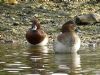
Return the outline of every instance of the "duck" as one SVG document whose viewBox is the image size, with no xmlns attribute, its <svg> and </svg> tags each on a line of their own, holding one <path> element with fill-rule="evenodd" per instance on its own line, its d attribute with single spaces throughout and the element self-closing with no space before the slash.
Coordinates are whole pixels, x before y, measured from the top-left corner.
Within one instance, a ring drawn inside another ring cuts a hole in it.
<svg viewBox="0 0 100 75">
<path fill-rule="evenodd" d="M 62 25 L 61 32 L 57 37 L 54 42 L 53 47 L 55 51 L 55 53 L 74 53 L 78 51 L 80 47 L 81 41 L 79 36 L 76 31 L 77 27 L 77 26 L 73 20 L 70 20 L 68 21 L 64 24 Z"/>
<path fill-rule="evenodd" d="M 94 13 L 91 13 L 87 14 L 81 14 L 74 17 L 74 20 L 77 25 L 87 25 L 91 24 L 92 25 L 98 23 L 100 23 L 100 14 Z"/>
<path fill-rule="evenodd" d="M 48 41 L 48 36 L 46 32 L 42 29 L 40 24 L 38 20 L 39 19 L 34 18 L 31 22 L 32 22 L 31 29 L 30 27 L 26 33 L 26 40 L 32 45 L 39 45 L 40 46 L 47 45 Z"/>
</svg>

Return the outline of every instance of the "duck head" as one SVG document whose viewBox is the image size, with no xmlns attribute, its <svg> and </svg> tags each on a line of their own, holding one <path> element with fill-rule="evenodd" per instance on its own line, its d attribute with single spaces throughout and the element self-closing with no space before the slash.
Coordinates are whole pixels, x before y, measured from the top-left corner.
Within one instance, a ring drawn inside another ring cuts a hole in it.
<svg viewBox="0 0 100 75">
<path fill-rule="evenodd" d="M 62 26 L 61 31 L 62 33 L 75 31 L 76 27 L 76 25 L 73 21 L 69 20 L 71 21 L 68 21 Z"/>
<path fill-rule="evenodd" d="M 36 30 L 40 29 L 40 24 L 38 20 L 34 18 L 31 22 L 32 22 L 32 27 L 31 28 L 33 31 Z"/>
</svg>

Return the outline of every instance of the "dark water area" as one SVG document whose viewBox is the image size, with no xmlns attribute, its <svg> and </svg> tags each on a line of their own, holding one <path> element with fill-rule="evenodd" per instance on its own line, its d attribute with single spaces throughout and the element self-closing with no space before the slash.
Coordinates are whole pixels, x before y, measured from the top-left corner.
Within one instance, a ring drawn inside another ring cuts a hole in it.
<svg viewBox="0 0 100 75">
<path fill-rule="evenodd" d="M 0 44 L 0 75 L 100 75 L 100 47 L 92 48 L 81 48 L 79 52 L 78 53 L 70 54 L 55 54 L 52 48 L 51 48 L 47 46 L 40 47 L 24 45 L 12 44 Z"/>
</svg>

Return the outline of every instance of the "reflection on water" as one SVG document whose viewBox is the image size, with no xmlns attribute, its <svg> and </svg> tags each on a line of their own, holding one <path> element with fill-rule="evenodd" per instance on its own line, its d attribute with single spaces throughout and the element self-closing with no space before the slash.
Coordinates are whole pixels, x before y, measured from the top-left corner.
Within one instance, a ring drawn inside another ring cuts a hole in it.
<svg viewBox="0 0 100 75">
<path fill-rule="evenodd" d="M 56 72 L 63 72 L 64 74 L 64 72 L 69 74 L 67 75 L 82 75 L 80 74 L 81 68 L 80 59 L 80 55 L 76 53 L 72 53 L 74 54 L 63 54 L 65 55 L 58 54 L 56 55 L 56 59 L 55 63 L 59 64 L 58 65 L 58 71 Z M 65 61 L 67 62 L 64 62 Z"/>
<path fill-rule="evenodd" d="M 53 60 L 54 62 L 53 58 L 54 56 L 52 52 L 54 52 L 50 50 L 46 47 L 48 46 L 41 46 L 43 47 L 39 46 L 38 47 L 36 46 L 31 46 L 28 50 L 29 53 L 32 53 L 27 57 L 27 61 L 28 59 L 30 61 L 29 65 L 32 67 L 31 72 L 31 74 L 37 74 L 46 75 L 50 75 L 48 74 L 52 71 L 50 69 L 53 65 Z M 28 73 L 28 75 L 29 75 L 29 74 Z"/>
<path fill-rule="evenodd" d="M 53 66 L 54 68 L 53 64 L 54 60 L 53 61 L 54 55 L 54 53 L 52 53 L 53 51 L 48 49 L 47 46 L 42 46 L 44 47 L 38 46 L 39 47 L 35 46 L 29 46 L 31 47 L 27 46 L 28 47 L 20 46 L 21 45 L 17 46 L 10 45 L 4 46 L 6 45 L 4 45 L 0 46 L 0 47 L 2 50 L 0 52 L 1 59 L 0 60 L 0 75 L 41 75 L 39 74 L 44 75 L 49 75 L 52 70 L 51 69 Z"/>
<path fill-rule="evenodd" d="M 88 49 L 80 50 L 80 52 L 79 53 L 69 54 L 55 54 L 53 50 L 48 48 L 47 46 L 35 46 L 19 45 L 8 44 L 4 45 L 0 44 L 0 75 L 100 75 L 100 48 L 98 48 L 94 50 Z"/>
</svg>

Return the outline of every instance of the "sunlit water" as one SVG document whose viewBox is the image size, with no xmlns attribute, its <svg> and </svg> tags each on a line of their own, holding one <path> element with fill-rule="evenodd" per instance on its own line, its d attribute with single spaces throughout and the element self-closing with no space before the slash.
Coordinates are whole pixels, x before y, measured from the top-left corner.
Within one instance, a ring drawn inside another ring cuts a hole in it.
<svg viewBox="0 0 100 75">
<path fill-rule="evenodd" d="M 9 44 L 0 44 L 0 75 L 100 75 L 100 47 L 94 48 L 81 48 L 79 52 L 78 53 L 70 54 L 55 54 L 52 48 L 51 48 L 47 46 L 39 47 L 25 45 Z"/>
</svg>

